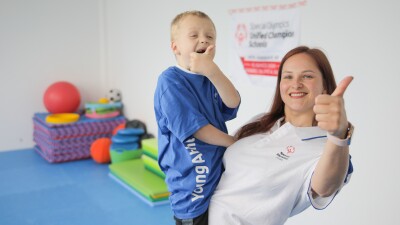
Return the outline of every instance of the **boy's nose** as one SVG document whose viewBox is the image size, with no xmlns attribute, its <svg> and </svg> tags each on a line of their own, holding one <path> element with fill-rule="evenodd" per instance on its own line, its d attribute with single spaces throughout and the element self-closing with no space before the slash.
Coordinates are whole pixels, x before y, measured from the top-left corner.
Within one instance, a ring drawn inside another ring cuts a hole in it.
<svg viewBox="0 0 400 225">
<path fill-rule="evenodd" d="M 204 44 L 205 43 L 209 43 L 209 41 L 207 37 L 205 35 L 203 38 L 203 35 L 200 39 L 200 42 Z"/>
</svg>

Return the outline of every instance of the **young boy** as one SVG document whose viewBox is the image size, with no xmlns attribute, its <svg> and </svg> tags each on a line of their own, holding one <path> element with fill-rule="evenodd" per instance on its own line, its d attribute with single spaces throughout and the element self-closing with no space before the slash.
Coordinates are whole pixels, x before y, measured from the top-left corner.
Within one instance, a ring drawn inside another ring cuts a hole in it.
<svg viewBox="0 0 400 225">
<path fill-rule="evenodd" d="M 158 128 L 158 139 L 159 165 L 166 175 L 166 182 L 171 193 L 170 200 L 176 224 L 208 224 L 208 209 L 210 198 L 219 180 L 223 170 L 222 163 L 222 157 L 226 147 L 231 145 L 234 141 L 233 137 L 227 134 L 227 129 L 225 122 L 236 117 L 237 112 L 240 102 L 240 97 L 234 86 L 213 61 L 215 54 L 216 31 L 213 22 L 205 13 L 198 11 L 188 11 L 177 15 L 171 23 L 171 48 L 177 60 L 177 65 L 167 68 L 159 77 L 154 99 L 154 105 Z"/>
</svg>

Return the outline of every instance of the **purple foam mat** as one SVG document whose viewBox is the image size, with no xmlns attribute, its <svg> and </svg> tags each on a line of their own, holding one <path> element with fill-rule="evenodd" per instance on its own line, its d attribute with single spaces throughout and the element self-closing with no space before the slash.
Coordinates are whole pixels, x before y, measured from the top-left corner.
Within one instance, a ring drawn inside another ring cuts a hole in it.
<svg viewBox="0 0 400 225">
<path fill-rule="evenodd" d="M 44 152 L 48 155 L 52 155 L 56 156 L 58 155 L 73 154 L 78 153 L 89 154 L 90 152 L 91 143 L 78 143 L 74 145 L 66 146 L 62 148 L 59 148 L 51 146 L 47 144 L 43 141 L 39 140 L 35 140 L 36 143 L 42 150 Z"/>
<path fill-rule="evenodd" d="M 69 150 L 70 149 L 76 149 L 85 148 L 89 149 L 91 144 L 96 140 L 100 138 L 110 138 L 112 134 L 102 134 L 90 136 L 81 137 L 73 138 L 58 140 L 49 139 L 47 136 L 40 132 L 34 131 L 33 138 L 34 142 L 36 143 L 43 148 L 46 148 L 51 150 L 53 154 L 62 153 Z"/>
<path fill-rule="evenodd" d="M 52 140 L 71 138 L 84 136 L 88 136 L 100 134 L 111 134 L 114 128 L 126 121 L 124 116 L 118 116 L 113 118 L 101 119 L 90 119 L 83 115 L 80 118 L 77 122 L 69 124 L 54 124 L 46 123 L 45 119 L 48 113 L 36 113 L 33 118 L 34 126 L 34 130 L 36 130 L 45 133 L 49 139 L 54 139 Z"/>
<path fill-rule="evenodd" d="M 112 118 L 102 119 L 92 119 L 88 118 L 83 115 L 77 122 L 68 124 L 56 124 L 46 123 L 45 120 L 48 113 L 36 113 L 33 118 L 34 128 L 33 139 L 36 144 L 35 150 L 45 159 L 50 162 L 62 162 L 88 158 L 90 157 L 90 148 L 92 143 L 99 138 L 107 137 L 111 138 L 114 128 L 126 121 L 124 117 L 120 116 Z"/>
<path fill-rule="evenodd" d="M 90 153 L 82 152 L 77 152 L 65 154 L 55 155 L 48 154 L 44 151 L 38 146 L 36 145 L 34 148 L 36 152 L 40 155 L 46 160 L 51 163 L 57 163 L 71 161 L 77 160 L 90 158 Z"/>
</svg>

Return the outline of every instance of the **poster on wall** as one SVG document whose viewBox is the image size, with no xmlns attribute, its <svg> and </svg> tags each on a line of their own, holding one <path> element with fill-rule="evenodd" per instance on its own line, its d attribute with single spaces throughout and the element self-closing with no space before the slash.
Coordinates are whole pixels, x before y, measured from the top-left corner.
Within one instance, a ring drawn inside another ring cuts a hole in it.
<svg viewBox="0 0 400 225">
<path fill-rule="evenodd" d="M 299 45 L 300 41 L 300 16 L 299 7 L 305 5 L 306 1 L 295 2 L 296 3 L 263 6 L 239 9 L 234 9 L 229 11 L 232 21 L 230 40 L 234 54 L 230 61 L 231 73 L 231 77 L 237 80 L 241 80 L 245 79 L 256 85 L 268 86 L 275 87 L 280 61 L 287 51 Z"/>
</svg>

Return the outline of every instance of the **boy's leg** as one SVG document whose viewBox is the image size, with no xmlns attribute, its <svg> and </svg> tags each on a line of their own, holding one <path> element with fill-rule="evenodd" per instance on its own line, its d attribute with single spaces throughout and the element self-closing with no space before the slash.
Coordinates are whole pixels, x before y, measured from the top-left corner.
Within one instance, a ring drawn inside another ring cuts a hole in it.
<svg viewBox="0 0 400 225">
<path fill-rule="evenodd" d="M 175 224 L 178 225 L 194 225 L 193 219 L 179 219 L 174 216 L 174 218 L 176 222 Z"/>
<path fill-rule="evenodd" d="M 199 216 L 194 219 L 194 221 L 193 225 L 208 225 L 208 209 L 206 212 Z"/>
<path fill-rule="evenodd" d="M 208 225 L 208 209 L 205 213 L 193 219 L 186 219 L 182 220 L 175 217 L 174 218 L 176 222 L 176 225 Z"/>
</svg>

